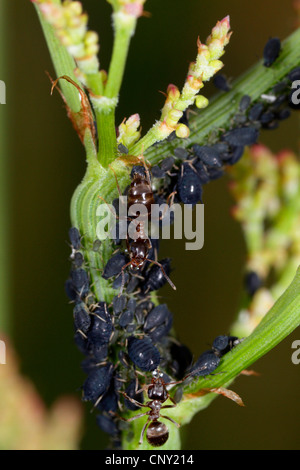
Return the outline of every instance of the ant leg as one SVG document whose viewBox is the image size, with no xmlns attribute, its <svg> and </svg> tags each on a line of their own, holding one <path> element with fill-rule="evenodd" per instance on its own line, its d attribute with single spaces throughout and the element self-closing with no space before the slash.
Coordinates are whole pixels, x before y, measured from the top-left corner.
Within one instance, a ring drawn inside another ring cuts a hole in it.
<svg viewBox="0 0 300 470">
<path fill-rule="evenodd" d="M 119 294 L 118 297 L 120 297 L 121 296 L 124 289 L 125 283 L 125 276 L 124 271 L 130 264 L 131 266 L 131 261 L 130 261 L 122 267 L 121 272 L 122 277 L 122 281 Z"/>
<path fill-rule="evenodd" d="M 114 173 L 115 178 L 117 187 L 118 188 L 119 196 L 122 196 L 122 194 L 118 181 L 117 176 L 115 170 L 111 167 L 113 166 L 109 165 L 110 170 Z"/>
<path fill-rule="evenodd" d="M 139 444 L 142 444 L 145 431 L 148 424 L 151 420 L 151 418 L 148 418 L 148 419 L 142 429 L 140 437 Z"/>
<path fill-rule="evenodd" d="M 161 270 L 164 276 L 170 285 L 175 291 L 176 289 L 176 287 L 171 280 L 167 275 L 162 265 L 158 262 L 154 260 L 147 259 L 147 261 L 151 263 L 151 262 L 155 264 L 160 267 Z"/>
<path fill-rule="evenodd" d="M 134 399 L 130 397 L 124 392 L 120 391 L 119 393 L 120 393 L 128 400 L 135 405 L 140 407 L 144 407 L 149 408 L 149 406 L 145 404 L 141 403 Z"/>
<path fill-rule="evenodd" d="M 167 416 L 163 415 L 159 415 L 162 417 L 169 420 L 170 421 L 174 424 L 179 428 L 180 426 L 180 424 L 175 421 L 171 418 Z"/>
</svg>

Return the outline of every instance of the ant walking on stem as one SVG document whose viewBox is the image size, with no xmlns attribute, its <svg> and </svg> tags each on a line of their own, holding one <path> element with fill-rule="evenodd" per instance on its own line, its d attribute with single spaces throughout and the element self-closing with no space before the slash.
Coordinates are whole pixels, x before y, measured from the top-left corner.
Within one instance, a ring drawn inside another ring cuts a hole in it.
<svg viewBox="0 0 300 470">
<path fill-rule="evenodd" d="M 174 290 L 176 290 L 176 287 L 168 276 L 163 267 L 159 262 L 148 258 L 152 245 L 150 240 L 145 231 L 145 225 L 146 219 L 149 220 L 151 213 L 151 206 L 155 203 L 153 193 L 149 171 L 145 163 L 144 157 L 142 156 L 144 171 L 142 171 L 142 166 L 134 166 L 132 172 L 132 180 L 128 192 L 128 210 L 129 212 L 131 207 L 137 204 L 144 206 L 146 208 L 147 216 L 139 216 L 139 220 L 136 220 L 138 215 L 126 218 L 135 223 L 137 236 L 135 239 L 129 237 L 128 232 L 126 239 L 127 249 L 131 260 L 121 268 L 122 282 L 119 295 L 121 295 L 123 291 L 125 283 L 125 277 L 124 272 L 126 268 L 130 266 L 133 270 L 142 270 L 146 262 L 155 263 L 161 270 L 163 275 Z M 114 169 L 111 168 L 114 173 L 120 198 L 122 195 Z M 97 196 L 102 200 L 106 202 L 101 196 Z M 171 193 L 170 197 L 174 195 Z"/>
</svg>

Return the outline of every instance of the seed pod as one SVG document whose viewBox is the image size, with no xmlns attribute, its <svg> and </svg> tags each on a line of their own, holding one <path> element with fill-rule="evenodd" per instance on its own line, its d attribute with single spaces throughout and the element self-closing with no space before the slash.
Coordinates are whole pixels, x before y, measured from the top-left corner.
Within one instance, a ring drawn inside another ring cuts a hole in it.
<svg viewBox="0 0 300 470">
<path fill-rule="evenodd" d="M 143 371 L 152 371 L 156 369 L 159 365 L 160 361 L 160 355 L 158 350 L 153 344 L 149 337 L 144 337 L 141 339 L 131 336 L 128 340 L 128 353 L 129 357 L 133 363 Z"/>
</svg>

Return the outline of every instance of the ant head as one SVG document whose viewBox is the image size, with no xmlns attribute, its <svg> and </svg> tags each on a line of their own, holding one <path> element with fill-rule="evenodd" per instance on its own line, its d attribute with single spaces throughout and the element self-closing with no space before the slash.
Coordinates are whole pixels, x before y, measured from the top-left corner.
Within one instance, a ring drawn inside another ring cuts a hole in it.
<svg viewBox="0 0 300 470">
<path fill-rule="evenodd" d="M 155 369 L 152 373 L 152 377 L 155 379 L 159 379 L 163 377 L 163 373 L 158 369 Z"/>
</svg>

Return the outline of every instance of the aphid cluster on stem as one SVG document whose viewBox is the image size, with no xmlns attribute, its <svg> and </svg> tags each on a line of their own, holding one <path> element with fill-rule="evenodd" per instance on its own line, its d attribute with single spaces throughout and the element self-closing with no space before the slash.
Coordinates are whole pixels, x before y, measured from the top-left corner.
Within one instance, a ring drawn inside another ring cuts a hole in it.
<svg viewBox="0 0 300 470">
<path fill-rule="evenodd" d="M 98 253 L 101 242 L 95 239 L 91 247 L 87 247 L 77 228 L 72 227 L 69 232 L 71 247 L 71 272 L 65 286 L 68 297 L 74 303 L 73 312 L 76 344 L 85 357 L 81 365 L 87 376 L 82 388 L 82 399 L 92 403 L 93 409 L 97 410 L 97 423 L 102 430 L 112 436 L 115 448 L 120 444 L 120 433 L 124 424 L 140 417 L 147 417 L 139 439 L 142 443 L 145 432 L 147 441 L 154 447 L 163 445 L 167 441 L 169 433 L 167 426 L 160 419 L 166 419 L 177 425 L 169 416 L 161 414 L 161 410 L 176 406 L 176 402 L 168 390 L 169 386 L 183 383 L 188 376 L 192 379 L 213 374 L 220 364 L 222 358 L 242 341 L 234 336 L 219 335 L 213 342 L 211 348 L 205 352 L 192 364 L 192 353 L 172 335 L 173 316 L 166 304 L 157 305 L 153 293 L 167 283 L 176 288 L 170 278 L 171 266 L 169 257 L 158 261 L 159 241 L 145 236 L 145 226 L 150 218 L 152 204 L 156 202 L 170 204 L 170 195 L 174 201 L 193 205 L 202 202 L 204 185 L 222 176 L 227 165 L 234 165 L 242 157 L 245 146 L 257 143 L 260 129 L 275 129 L 280 121 L 289 117 L 291 108 L 295 107 L 291 98 L 291 82 L 300 79 L 300 69 L 297 68 L 265 95 L 253 102 L 248 95 L 238 97 L 238 110 L 229 122 L 226 129 L 217 130 L 205 144 L 189 142 L 187 148 L 177 147 L 157 165 L 149 169 L 144 161 L 132 168 L 130 185 L 127 189 L 128 210 L 135 204 L 142 204 L 146 210 L 145 220 L 132 215 L 126 221 L 135 223 L 138 236 L 135 240 L 127 234 L 125 250 L 119 234 L 114 241 L 115 251 L 99 274 L 116 292 L 108 302 L 100 302 L 95 296 L 84 254 L 91 249 L 94 255 Z M 276 40 L 271 40 L 264 52 L 264 65 L 269 68 L 277 59 L 281 49 Z M 260 278 L 253 272 L 246 274 L 245 284 L 248 293 L 251 297 L 260 286 Z M 215 84 L 224 92 L 229 91 L 230 86 L 224 78 L 215 79 Z M 126 419 L 123 414 L 126 410 L 130 411 L 147 407 L 145 412 Z M 121 144 L 118 151 L 128 155 L 127 149 Z M 185 112 L 181 119 L 188 126 L 188 116 Z M 143 392 L 147 394 L 149 401 L 144 403 Z M 116 178 L 119 196 L 122 195 Z M 175 136 L 171 134 L 168 140 L 172 141 Z M 168 398 L 173 404 L 166 405 Z"/>
</svg>

